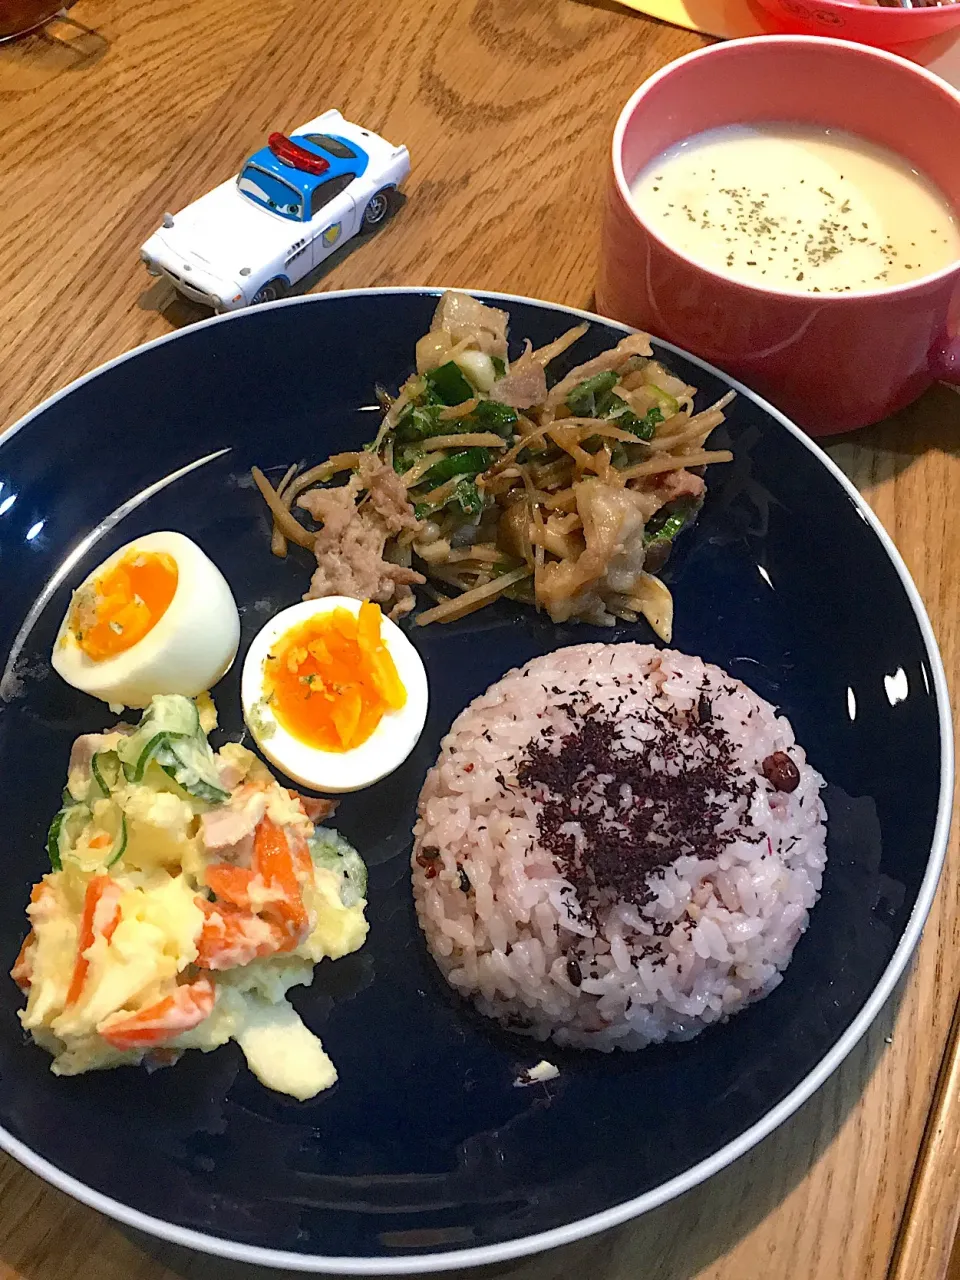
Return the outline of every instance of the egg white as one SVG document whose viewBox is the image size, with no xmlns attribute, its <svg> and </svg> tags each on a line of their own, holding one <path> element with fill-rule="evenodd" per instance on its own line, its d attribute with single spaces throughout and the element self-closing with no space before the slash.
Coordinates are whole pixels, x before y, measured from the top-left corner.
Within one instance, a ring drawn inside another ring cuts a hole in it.
<svg viewBox="0 0 960 1280">
<path fill-rule="evenodd" d="M 348 597 L 334 596 L 300 603 L 280 612 L 264 626 L 252 642 L 246 656 L 241 679 L 241 697 L 245 721 L 263 754 L 289 777 L 307 788 L 330 793 L 343 793 L 363 789 L 394 771 L 409 755 L 421 735 L 428 707 L 428 684 L 423 662 L 413 645 L 396 625 L 384 616 L 381 625 L 381 637 L 394 662 L 407 696 L 404 706 L 397 711 L 385 713 L 372 735 L 362 744 L 346 752 L 330 752 L 307 745 L 294 737 L 277 721 L 265 699 L 264 664 L 275 643 L 291 628 L 341 607 L 358 616 L 361 601 Z"/>
<path fill-rule="evenodd" d="M 161 618 L 137 644 L 113 657 L 94 662 L 81 648 L 70 626 L 72 604 L 62 622 L 51 656 L 52 666 L 67 683 L 109 703 L 138 708 L 147 706 L 154 694 L 179 694 L 192 698 L 210 688 L 228 671 L 237 653 L 240 634 L 239 614 L 230 587 L 218 568 L 193 541 L 178 532 L 164 531 L 141 536 L 120 548 L 87 576 L 81 587 L 104 575 L 130 551 L 168 553 L 177 563 L 178 579 L 175 595 Z"/>
</svg>

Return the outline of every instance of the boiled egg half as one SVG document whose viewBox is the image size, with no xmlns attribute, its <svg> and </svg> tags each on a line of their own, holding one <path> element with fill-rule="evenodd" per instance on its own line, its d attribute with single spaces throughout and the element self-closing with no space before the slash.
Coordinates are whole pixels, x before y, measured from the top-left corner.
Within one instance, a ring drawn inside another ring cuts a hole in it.
<svg viewBox="0 0 960 1280">
<path fill-rule="evenodd" d="M 225 674 L 236 656 L 240 632 L 238 611 L 231 590 L 220 571 L 198 546 L 183 534 L 168 531 L 149 534 L 127 543 L 95 569 L 74 593 L 54 646 L 51 663 L 61 677 L 76 688 L 112 704 L 145 708 L 154 694 L 180 694 L 191 698 L 207 690 Z"/>
<path fill-rule="evenodd" d="M 296 604 L 273 617 L 252 641 L 243 666 L 241 693 L 245 720 L 263 754 L 293 780 L 311 789 L 335 793 L 359 790 L 390 774 L 407 758 L 422 733 L 428 705 L 428 689 L 425 668 L 415 648 L 395 624 L 383 617 L 377 604 L 336 596 Z"/>
</svg>

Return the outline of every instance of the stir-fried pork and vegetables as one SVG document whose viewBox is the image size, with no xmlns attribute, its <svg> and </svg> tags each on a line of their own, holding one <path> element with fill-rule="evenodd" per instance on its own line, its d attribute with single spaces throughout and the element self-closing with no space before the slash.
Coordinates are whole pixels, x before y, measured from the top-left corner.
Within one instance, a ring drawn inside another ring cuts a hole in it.
<svg viewBox="0 0 960 1280">
<path fill-rule="evenodd" d="M 461 293 L 447 292 L 441 299 L 429 332 L 417 343 L 416 370 L 394 398 L 382 394 L 385 411 L 376 439 L 361 451 L 340 453 L 300 473 L 292 466 L 275 489 L 257 467 L 253 475 L 274 516 L 273 551 L 283 557 L 289 540 L 312 550 L 318 563 L 306 598 L 342 594 L 378 601 L 398 617 L 414 608 L 413 586 L 420 585 L 435 603 L 417 616 L 420 625 L 460 618 L 502 596 L 532 604 L 558 622 L 575 619 L 606 625 L 645 617 L 664 640 L 671 638 L 673 604 L 669 591 L 659 577 L 676 536 L 693 521 L 705 499 L 704 467 L 731 459 L 731 452 L 704 447 L 733 392 L 700 413 L 694 412 L 694 390 L 655 361 L 647 335 L 633 334 L 548 386 L 547 367 L 588 331 L 583 323 L 538 350 L 528 342 L 518 360 L 508 361 L 507 313 Z M 319 525 L 309 530 L 293 513 L 294 503 Z M 346 484 L 329 484 L 347 474 Z"/>
</svg>

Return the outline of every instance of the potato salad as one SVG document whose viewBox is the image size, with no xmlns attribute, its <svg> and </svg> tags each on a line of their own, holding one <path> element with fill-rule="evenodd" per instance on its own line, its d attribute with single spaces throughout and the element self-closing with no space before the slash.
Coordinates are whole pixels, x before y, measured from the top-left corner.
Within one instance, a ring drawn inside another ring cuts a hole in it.
<svg viewBox="0 0 960 1280">
<path fill-rule="evenodd" d="M 312 1097 L 336 1081 L 335 1066 L 285 997 L 291 987 L 311 984 L 316 963 L 355 952 L 365 941 L 366 869 L 357 852 L 332 829 L 314 826 L 333 809 L 330 802 L 301 796 L 281 786 L 254 753 L 234 742 L 214 753 L 206 737 L 216 719 L 209 697 L 154 696 L 139 723 L 79 737 L 72 748 L 63 806 L 51 825 L 47 844 L 52 868 L 33 888 L 27 911 L 30 927 L 11 975 L 28 998 L 20 1019 L 35 1041 L 53 1055 L 52 1071 L 63 1076 L 128 1064 L 171 1065 L 188 1049 L 212 1050 L 232 1038 L 239 1044 L 253 1073 L 267 1086 L 302 1100 Z"/>
</svg>

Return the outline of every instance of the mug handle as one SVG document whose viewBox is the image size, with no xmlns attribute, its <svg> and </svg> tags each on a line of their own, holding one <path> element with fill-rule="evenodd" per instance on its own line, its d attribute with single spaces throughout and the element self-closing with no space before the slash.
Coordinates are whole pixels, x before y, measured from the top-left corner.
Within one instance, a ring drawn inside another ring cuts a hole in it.
<svg viewBox="0 0 960 1280">
<path fill-rule="evenodd" d="M 960 334 L 951 338 L 943 338 L 936 344 L 931 353 L 930 366 L 930 371 L 933 377 L 940 381 L 960 387 Z"/>
</svg>

